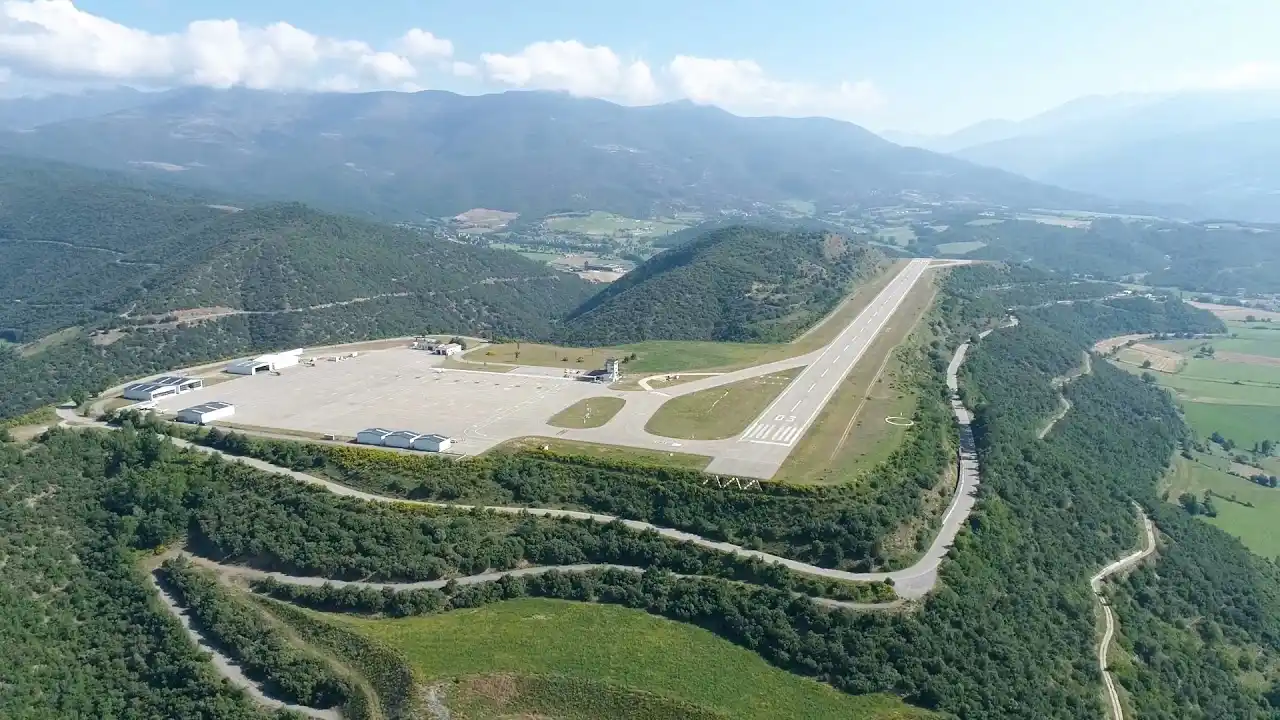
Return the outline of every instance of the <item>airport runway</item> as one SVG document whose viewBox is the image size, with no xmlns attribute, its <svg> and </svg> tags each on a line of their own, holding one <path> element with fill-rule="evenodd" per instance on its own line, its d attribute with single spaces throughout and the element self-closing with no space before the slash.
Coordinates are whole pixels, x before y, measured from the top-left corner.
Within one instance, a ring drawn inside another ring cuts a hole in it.
<svg viewBox="0 0 1280 720">
<path fill-rule="evenodd" d="M 845 379 L 931 263 L 930 259 L 915 259 L 828 345 L 810 361 L 805 369 L 761 415 L 736 440 L 732 450 L 717 456 L 707 468 L 707 472 L 762 478 L 772 477 Z"/>
</svg>

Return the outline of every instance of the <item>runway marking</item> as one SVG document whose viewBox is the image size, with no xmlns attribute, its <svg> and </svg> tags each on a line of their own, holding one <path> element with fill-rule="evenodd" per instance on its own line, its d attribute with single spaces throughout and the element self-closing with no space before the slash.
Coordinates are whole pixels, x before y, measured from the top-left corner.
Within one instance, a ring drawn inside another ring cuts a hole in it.
<svg viewBox="0 0 1280 720">
<path fill-rule="evenodd" d="M 789 427 L 778 439 L 790 445 L 795 440 L 799 433 L 799 429 L 795 427 Z"/>
<path fill-rule="evenodd" d="M 791 409 L 791 412 L 793 412 L 802 404 L 803 400 L 798 400 L 795 404 Z"/>
<path fill-rule="evenodd" d="M 820 377 L 825 377 L 828 373 L 830 369 L 829 366 L 828 368 L 824 370 Z"/>
<path fill-rule="evenodd" d="M 813 390 L 816 385 L 816 382 L 814 382 L 806 392 L 807 393 Z"/>
<path fill-rule="evenodd" d="M 790 443 L 777 442 L 766 440 L 750 439 L 749 439 L 743 441 L 758 444 L 772 445 L 785 447 L 789 447 Z"/>
<path fill-rule="evenodd" d="M 779 441 L 783 440 L 783 435 L 785 435 L 790 428 L 784 426 L 780 427 L 775 431 L 770 439 L 775 441 Z"/>
</svg>

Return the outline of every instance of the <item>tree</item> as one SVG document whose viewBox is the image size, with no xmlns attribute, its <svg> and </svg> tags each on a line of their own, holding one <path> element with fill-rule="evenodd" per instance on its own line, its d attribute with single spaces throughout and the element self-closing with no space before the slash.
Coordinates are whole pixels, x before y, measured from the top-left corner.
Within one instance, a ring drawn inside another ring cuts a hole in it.
<svg viewBox="0 0 1280 720">
<path fill-rule="evenodd" d="M 1195 495 L 1189 492 L 1184 492 L 1179 497 L 1179 502 L 1188 513 L 1194 515 L 1200 514 L 1201 509 L 1200 504 Z"/>
<path fill-rule="evenodd" d="M 12 442 L 13 438 L 8 428 L 6 427 L 0 427 L 0 443 L 5 443 Z"/>
<path fill-rule="evenodd" d="M 1155 375 L 1149 372 L 1144 372 L 1142 375 L 1142 379 L 1145 383 L 1150 384 L 1154 384 L 1158 381 Z"/>
<path fill-rule="evenodd" d="M 1153 365 L 1152 361 L 1148 358 L 1143 360 L 1141 367 L 1144 369 L 1150 369 Z"/>
<path fill-rule="evenodd" d="M 1267 439 L 1269 440 L 1263 440 L 1259 445 L 1260 453 L 1265 456 L 1270 456 L 1273 452 L 1275 445 L 1274 441 Z"/>
</svg>

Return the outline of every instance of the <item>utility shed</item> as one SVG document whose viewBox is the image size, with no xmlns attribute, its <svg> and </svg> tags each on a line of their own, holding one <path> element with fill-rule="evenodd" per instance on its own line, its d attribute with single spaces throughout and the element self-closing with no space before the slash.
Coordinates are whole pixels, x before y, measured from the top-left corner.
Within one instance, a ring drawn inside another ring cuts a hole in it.
<svg viewBox="0 0 1280 720">
<path fill-rule="evenodd" d="M 122 394 L 124 398 L 137 401 L 151 401 L 170 396 L 186 393 L 203 387 L 203 379 L 180 376 L 162 376 L 152 380 L 131 384 L 125 387 Z"/>
<path fill-rule="evenodd" d="M 411 449 L 430 452 L 446 452 L 452 445 L 452 439 L 443 435 L 435 434 L 429 434 L 416 437 L 412 442 Z"/>
<path fill-rule="evenodd" d="M 412 447 L 413 442 L 421 435 L 417 432 L 408 430 L 399 430 L 387 434 L 383 439 L 382 445 L 389 447 L 408 449 Z"/>
<path fill-rule="evenodd" d="M 180 411 L 176 414 L 176 419 L 180 422 L 203 425 L 230 417 L 235 413 L 235 406 L 227 402 L 211 401 L 187 408 Z"/>
<path fill-rule="evenodd" d="M 385 439 L 392 431 L 380 428 L 370 428 L 358 432 L 356 436 L 356 442 L 360 444 L 382 446 Z"/>
</svg>

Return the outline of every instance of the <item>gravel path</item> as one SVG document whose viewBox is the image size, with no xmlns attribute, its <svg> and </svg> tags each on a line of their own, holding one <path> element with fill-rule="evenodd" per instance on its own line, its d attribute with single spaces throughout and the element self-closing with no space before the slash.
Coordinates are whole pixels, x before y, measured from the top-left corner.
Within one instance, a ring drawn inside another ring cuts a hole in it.
<svg viewBox="0 0 1280 720">
<path fill-rule="evenodd" d="M 1143 513 L 1142 518 L 1145 534 L 1145 547 L 1112 563 L 1091 578 L 1090 585 L 1103 612 L 1105 624 L 1104 634 L 1098 647 L 1097 659 L 1109 700 L 1110 716 L 1115 720 L 1124 720 L 1124 711 L 1112 675 L 1108 670 L 1107 655 L 1115 630 L 1115 621 L 1113 612 L 1101 589 L 1103 581 L 1110 576 L 1133 566 L 1152 554 L 1156 548 L 1154 523 Z"/>
<path fill-rule="evenodd" d="M 342 714 L 336 709 L 323 710 L 286 703 L 270 697 L 264 693 L 260 685 L 247 677 L 236 663 L 213 647 L 193 625 L 186 609 L 181 607 L 176 601 L 160 584 L 153 572 L 148 574 L 151 583 L 166 608 L 182 625 L 190 638 L 201 651 L 211 656 L 211 662 L 218 673 L 232 684 L 242 689 L 260 704 L 274 709 L 285 708 L 321 720 L 342 720 Z"/>
</svg>

